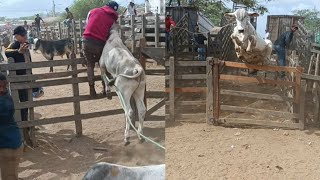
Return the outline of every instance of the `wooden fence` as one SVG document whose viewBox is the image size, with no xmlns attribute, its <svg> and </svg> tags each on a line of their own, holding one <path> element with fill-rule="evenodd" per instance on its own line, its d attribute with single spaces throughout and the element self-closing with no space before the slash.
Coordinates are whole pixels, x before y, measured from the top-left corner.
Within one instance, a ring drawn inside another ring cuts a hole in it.
<svg viewBox="0 0 320 180">
<path fill-rule="evenodd" d="M 145 37 L 147 41 L 147 46 L 152 47 L 165 47 L 165 27 L 164 16 L 159 16 L 161 15 L 157 14 L 153 16 L 145 16 L 147 15 L 126 17 L 122 16 L 119 17 L 118 22 L 121 26 L 121 38 L 130 49 L 133 53 L 138 52 L 140 38 Z M 81 19 L 72 22 L 72 28 L 68 29 L 64 24 L 60 22 L 55 24 L 54 26 L 44 27 L 41 28 L 40 38 L 44 39 L 55 40 L 66 38 L 73 38 L 75 45 L 76 49 L 76 53 L 81 52 L 81 45 L 82 35 L 85 29 L 85 20 Z"/>
<path fill-rule="evenodd" d="M 97 99 L 101 99 L 106 97 L 99 95 L 94 99 L 88 95 L 80 95 L 79 90 L 79 83 L 84 83 L 88 82 L 87 77 L 78 77 L 79 73 L 86 72 L 86 69 L 78 69 L 78 65 L 84 63 L 84 58 L 62 60 L 56 61 L 49 61 L 26 63 L 12 63 L 14 62 L 12 58 L 9 59 L 9 64 L 0 64 L 0 72 L 6 73 L 10 86 L 11 93 L 14 101 L 16 112 L 15 117 L 19 127 L 24 128 L 56 123 L 74 121 L 77 135 L 82 135 L 82 120 L 105 116 L 106 116 L 124 113 L 122 109 L 113 109 L 105 111 L 87 113 L 83 113 L 80 108 L 81 102 Z M 33 101 L 32 94 L 32 88 L 55 86 L 59 86 L 61 85 L 72 85 L 72 96 Z M 44 106 L 62 104 L 73 103 L 73 115 L 58 117 L 39 119 L 34 119 L 34 108 Z M 73 71 L 38 74 L 31 74 L 31 69 L 40 68 L 62 66 L 66 66 L 71 65 Z M 153 121 L 160 121 L 164 120 L 164 116 L 155 116 L 151 114 L 164 105 L 164 101 L 161 101 L 160 103 L 149 109 L 146 115 L 146 121 L 150 120 Z M 20 102 L 18 92 L 20 89 L 27 89 L 28 93 L 29 101 L 25 102 Z M 146 92 L 146 98 L 164 98 L 164 93 L 160 91 Z M 20 109 L 29 108 L 29 121 L 21 121 Z M 16 75 L 15 72 L 21 69 L 28 69 L 28 75 Z M 35 135 L 31 128 L 30 136 L 31 136 L 29 144 L 35 144 Z M 95 81 L 101 80 L 100 76 L 94 76 Z M 146 70 L 146 74 L 152 74 L 152 70 Z M 114 91 L 111 96 L 117 96 Z M 140 63 L 145 67 L 145 62 Z M 25 132 L 23 136 L 27 136 Z"/>
</svg>

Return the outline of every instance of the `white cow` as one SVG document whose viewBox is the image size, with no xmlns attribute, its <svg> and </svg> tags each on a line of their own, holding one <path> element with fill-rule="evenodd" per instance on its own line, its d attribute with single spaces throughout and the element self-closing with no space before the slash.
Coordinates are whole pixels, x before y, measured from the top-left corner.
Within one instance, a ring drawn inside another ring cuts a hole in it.
<svg viewBox="0 0 320 180">
<path fill-rule="evenodd" d="M 123 43 L 118 33 L 118 25 L 114 24 L 110 31 L 110 35 L 104 47 L 100 60 L 101 75 L 106 84 L 107 92 L 112 84 L 116 87 L 116 92 L 120 99 L 123 108 L 125 112 L 126 122 L 126 126 L 124 135 L 125 137 L 125 145 L 130 144 L 129 139 L 129 135 L 130 125 L 128 121 L 131 121 L 133 117 L 133 110 L 130 104 L 131 97 L 135 98 L 136 105 L 138 112 L 139 119 L 138 132 L 143 133 L 143 124 L 146 112 L 146 108 L 144 102 L 145 87 L 146 83 L 145 78 L 145 72 L 143 68 L 139 62 L 132 54 L 129 50 Z M 114 78 L 114 80 L 109 82 L 106 79 L 106 71 L 110 73 Z M 143 143 L 144 139 L 138 134 L 138 137 Z"/>
<path fill-rule="evenodd" d="M 165 164 L 155 165 L 145 166 L 135 167 L 131 167 L 123 166 L 109 163 L 101 162 L 103 163 L 98 163 L 91 168 L 85 175 L 82 180 L 164 180 L 165 178 Z"/>
<path fill-rule="evenodd" d="M 225 17 L 230 17 L 236 20 L 236 25 L 232 34 L 231 38 L 235 46 L 236 53 L 239 59 L 247 63 L 254 64 L 258 64 L 262 65 L 270 60 L 270 58 L 272 51 L 272 43 L 269 39 L 264 39 L 258 35 L 255 29 L 250 22 L 250 16 L 258 13 L 248 13 L 245 9 L 238 9 L 232 13 L 225 13 Z"/>
</svg>

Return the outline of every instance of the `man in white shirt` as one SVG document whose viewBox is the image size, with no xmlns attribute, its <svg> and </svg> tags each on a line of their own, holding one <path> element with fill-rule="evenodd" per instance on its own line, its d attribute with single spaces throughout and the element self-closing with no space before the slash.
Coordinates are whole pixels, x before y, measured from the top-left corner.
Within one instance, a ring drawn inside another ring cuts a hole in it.
<svg viewBox="0 0 320 180">
<path fill-rule="evenodd" d="M 135 3 L 134 5 L 134 0 L 131 0 L 127 8 L 127 16 L 130 16 L 135 15 L 136 16 L 137 15 L 136 8 Z"/>
</svg>

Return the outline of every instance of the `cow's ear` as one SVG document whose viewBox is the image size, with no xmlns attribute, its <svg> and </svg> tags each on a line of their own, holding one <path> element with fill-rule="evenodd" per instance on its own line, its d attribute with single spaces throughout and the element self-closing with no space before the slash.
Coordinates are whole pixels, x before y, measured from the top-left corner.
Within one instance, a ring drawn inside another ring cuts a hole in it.
<svg viewBox="0 0 320 180">
<path fill-rule="evenodd" d="M 235 16 L 235 14 L 234 13 L 226 12 L 224 14 L 225 17 L 230 18 L 234 18 Z"/>
</svg>

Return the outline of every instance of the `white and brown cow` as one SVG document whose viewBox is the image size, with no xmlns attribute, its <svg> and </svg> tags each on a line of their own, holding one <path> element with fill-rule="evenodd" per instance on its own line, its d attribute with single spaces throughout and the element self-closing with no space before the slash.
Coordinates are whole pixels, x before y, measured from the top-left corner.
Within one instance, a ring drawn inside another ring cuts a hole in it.
<svg viewBox="0 0 320 180">
<path fill-rule="evenodd" d="M 259 14 L 255 13 L 248 13 L 245 9 L 238 9 L 232 13 L 225 13 L 225 16 L 236 20 L 236 25 L 231 36 L 231 38 L 235 46 L 237 57 L 241 60 L 246 63 L 263 65 L 269 61 L 272 51 L 272 43 L 269 39 L 264 39 L 258 35 L 254 27 L 250 22 L 250 16 L 257 15 Z"/>
<path fill-rule="evenodd" d="M 83 178 L 83 180 L 164 180 L 165 178 L 165 164 L 155 165 L 144 166 L 134 167 L 130 167 L 114 164 L 103 162 L 95 164 L 88 172 L 87 172 Z"/>
</svg>

